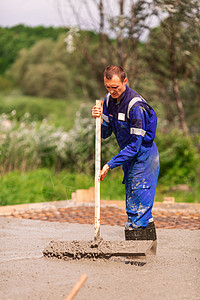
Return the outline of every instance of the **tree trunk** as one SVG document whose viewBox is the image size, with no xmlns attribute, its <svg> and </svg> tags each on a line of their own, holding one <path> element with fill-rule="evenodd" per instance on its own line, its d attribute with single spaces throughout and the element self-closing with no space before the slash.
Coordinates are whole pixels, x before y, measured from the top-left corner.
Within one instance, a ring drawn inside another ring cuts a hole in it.
<svg viewBox="0 0 200 300">
<path fill-rule="evenodd" d="M 184 110 L 182 101 L 180 97 L 178 80 L 178 76 L 176 60 L 175 38 L 175 29 L 173 24 L 173 20 L 171 17 L 170 36 L 170 57 L 171 73 L 172 77 L 173 89 L 174 96 L 178 110 L 179 116 L 180 127 L 187 135 L 188 133 L 188 128 L 186 123 L 185 118 Z"/>
<path fill-rule="evenodd" d="M 120 27 L 118 38 L 117 37 L 118 43 L 118 53 L 119 61 L 121 66 L 124 67 L 124 62 L 123 45 L 123 33 L 124 21 L 123 17 L 124 19 L 124 0 L 119 0 L 120 13 L 119 20 L 119 29 Z"/>
<path fill-rule="evenodd" d="M 183 131 L 187 134 L 188 134 L 188 128 L 185 121 L 185 117 L 183 105 L 182 101 L 180 97 L 178 81 L 179 80 L 175 77 L 173 77 L 173 90 L 179 114 L 180 126 Z"/>
<path fill-rule="evenodd" d="M 100 44 L 101 61 L 101 65 L 104 70 L 106 62 L 104 48 L 105 50 L 105 44 L 104 27 L 104 19 L 103 4 L 103 0 L 100 0 L 99 3 L 99 7 L 98 5 L 99 10 L 100 22 L 99 32 L 100 38 L 100 42 L 99 46 Z"/>
</svg>

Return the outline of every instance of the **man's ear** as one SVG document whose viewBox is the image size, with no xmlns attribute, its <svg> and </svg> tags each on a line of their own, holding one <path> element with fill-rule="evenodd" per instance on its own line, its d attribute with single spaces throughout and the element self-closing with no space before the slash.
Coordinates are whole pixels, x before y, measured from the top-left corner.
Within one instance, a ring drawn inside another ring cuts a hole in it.
<svg viewBox="0 0 200 300">
<path fill-rule="evenodd" d="M 124 81 L 125 84 L 127 84 L 127 78 L 125 78 Z"/>
</svg>

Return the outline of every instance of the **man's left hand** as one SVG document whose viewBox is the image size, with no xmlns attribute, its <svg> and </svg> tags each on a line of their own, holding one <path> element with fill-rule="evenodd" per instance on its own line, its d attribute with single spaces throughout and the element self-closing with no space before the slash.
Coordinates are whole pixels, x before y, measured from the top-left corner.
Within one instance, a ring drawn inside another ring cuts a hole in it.
<svg viewBox="0 0 200 300">
<path fill-rule="evenodd" d="M 101 171 L 100 172 L 99 178 L 102 182 L 103 181 L 107 174 L 110 168 L 108 165 L 109 164 L 105 164 Z"/>
</svg>

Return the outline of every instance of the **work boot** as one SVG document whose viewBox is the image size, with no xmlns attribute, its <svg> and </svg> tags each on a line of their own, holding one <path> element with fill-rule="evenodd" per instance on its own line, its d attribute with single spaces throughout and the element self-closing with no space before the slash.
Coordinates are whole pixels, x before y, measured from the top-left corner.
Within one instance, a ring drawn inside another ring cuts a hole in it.
<svg viewBox="0 0 200 300">
<path fill-rule="evenodd" d="M 153 241 L 157 240 L 156 234 L 156 230 L 154 222 L 149 222 L 149 224 L 144 229 L 143 227 L 135 228 L 126 226 L 125 229 L 125 240 L 153 240 Z"/>
</svg>

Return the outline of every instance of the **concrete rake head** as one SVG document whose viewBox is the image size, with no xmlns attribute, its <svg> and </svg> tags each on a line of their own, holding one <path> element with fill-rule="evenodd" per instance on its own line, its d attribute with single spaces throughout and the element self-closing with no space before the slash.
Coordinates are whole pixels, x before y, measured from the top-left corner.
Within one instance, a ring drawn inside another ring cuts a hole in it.
<svg viewBox="0 0 200 300">
<path fill-rule="evenodd" d="M 66 260 L 75 259 L 73 260 L 88 259 L 93 260 L 100 259 L 107 260 L 112 259 L 123 258 L 121 257 L 127 258 L 144 257 L 148 255 L 156 255 L 156 249 L 157 241 L 104 241 L 101 237 L 100 240 L 94 241 L 51 241 L 49 245 L 45 249 L 43 252 L 44 256 L 49 257 L 53 257 Z"/>
</svg>

